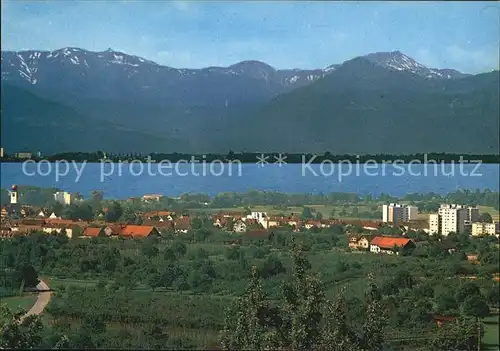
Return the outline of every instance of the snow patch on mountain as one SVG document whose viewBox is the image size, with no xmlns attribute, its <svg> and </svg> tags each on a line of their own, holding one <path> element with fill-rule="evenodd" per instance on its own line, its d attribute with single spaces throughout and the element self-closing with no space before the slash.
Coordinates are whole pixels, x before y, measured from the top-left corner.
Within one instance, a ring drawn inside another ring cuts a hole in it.
<svg viewBox="0 0 500 351">
<path fill-rule="evenodd" d="M 433 78 L 450 79 L 464 76 L 466 75 L 455 70 L 446 70 L 431 69 L 409 57 L 399 51 L 395 51 L 393 52 L 379 52 L 366 55 L 363 57 L 379 66 L 396 71 L 404 71 L 429 78 Z M 446 71 L 445 74 L 442 73 Z"/>
<path fill-rule="evenodd" d="M 329 66 L 322 70 L 326 73 L 330 73 L 334 71 L 338 68 L 339 65 L 334 64 Z"/>
<path fill-rule="evenodd" d="M 92 76 L 94 71 L 120 69 L 116 74 L 122 74 L 129 79 L 141 79 L 141 74 L 148 74 L 172 75 L 167 79 L 187 79 L 195 75 L 227 75 L 238 76 L 246 79 L 250 78 L 264 81 L 268 84 L 273 84 L 284 87 L 294 87 L 306 85 L 336 71 L 340 65 L 334 64 L 322 69 L 311 70 L 293 69 L 279 70 L 263 62 L 255 60 L 243 61 L 227 67 L 209 67 L 201 69 L 178 69 L 160 65 L 144 58 L 109 49 L 105 51 L 96 52 L 84 50 L 79 48 L 66 47 L 58 50 L 50 51 L 35 51 L 35 50 L 15 52 L 8 51 L 2 52 L 2 80 L 22 79 L 32 84 L 37 84 L 39 77 L 51 76 L 52 72 L 63 70 L 63 74 L 83 76 Z M 452 79 L 467 76 L 457 70 L 428 68 L 398 51 L 394 52 L 382 52 L 370 54 L 363 57 L 377 65 L 393 71 L 405 71 L 431 79 Z M 86 70 L 72 72 L 71 70 Z"/>
</svg>

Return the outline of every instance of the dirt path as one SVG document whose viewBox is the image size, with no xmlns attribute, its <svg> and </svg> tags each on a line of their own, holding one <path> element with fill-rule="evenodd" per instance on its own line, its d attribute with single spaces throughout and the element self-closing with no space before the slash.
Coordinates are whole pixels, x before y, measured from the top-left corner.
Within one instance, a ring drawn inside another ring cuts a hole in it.
<svg viewBox="0 0 500 351">
<path fill-rule="evenodd" d="M 43 311 L 49 302 L 51 297 L 51 292 L 47 290 L 49 290 L 50 289 L 46 283 L 40 280 L 39 285 L 38 283 L 37 288 L 40 292 L 37 299 L 35 303 L 29 311 L 22 317 L 21 318 L 21 322 L 27 317 L 31 315 L 38 315 L 43 312 Z"/>
</svg>

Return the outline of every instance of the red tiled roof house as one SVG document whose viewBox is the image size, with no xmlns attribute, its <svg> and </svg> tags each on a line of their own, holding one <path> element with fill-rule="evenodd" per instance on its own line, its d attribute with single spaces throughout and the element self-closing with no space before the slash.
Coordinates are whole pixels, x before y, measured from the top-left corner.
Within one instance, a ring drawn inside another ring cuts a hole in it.
<svg viewBox="0 0 500 351">
<path fill-rule="evenodd" d="M 440 315 L 436 315 L 432 317 L 434 321 L 438 327 L 442 327 L 443 324 L 448 323 L 452 323 L 456 321 L 456 317 L 452 316 Z"/>
<path fill-rule="evenodd" d="M 105 234 L 103 228 L 90 227 L 86 227 L 83 232 L 83 237 L 97 237 Z"/>
<path fill-rule="evenodd" d="M 158 231 L 155 227 L 151 226 L 135 225 L 126 225 L 121 231 L 119 235 L 122 237 L 140 238 L 144 238 L 149 236 L 152 235 L 159 235 Z"/>
<path fill-rule="evenodd" d="M 400 249 L 407 249 L 415 246 L 414 242 L 411 239 L 398 237 L 376 236 L 371 240 L 370 245 L 370 252 L 375 253 L 395 254 L 394 253 L 398 254 Z M 396 247 L 398 251 L 395 251 Z"/>
</svg>

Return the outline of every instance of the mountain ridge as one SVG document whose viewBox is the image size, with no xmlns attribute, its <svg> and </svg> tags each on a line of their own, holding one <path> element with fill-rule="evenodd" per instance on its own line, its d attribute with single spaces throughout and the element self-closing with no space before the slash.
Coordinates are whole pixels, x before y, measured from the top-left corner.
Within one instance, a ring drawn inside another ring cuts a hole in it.
<svg viewBox="0 0 500 351">
<path fill-rule="evenodd" d="M 326 70 L 330 67 L 342 64 L 342 63 L 351 60 L 347 59 L 339 63 L 329 64 L 323 68 L 317 68 L 307 69 L 295 67 L 296 68 L 277 68 L 263 61 L 255 59 L 249 59 L 237 62 L 228 66 L 210 66 L 198 68 L 180 67 L 174 67 L 167 64 L 160 64 L 152 60 L 147 59 L 141 56 L 126 53 L 122 51 L 116 50 L 109 48 L 107 50 L 99 51 L 88 50 L 78 47 L 65 47 L 60 49 L 50 50 L 39 50 L 35 49 L 23 50 L 2 50 L 2 53 L 24 54 L 28 53 L 34 56 L 39 56 L 43 54 L 47 56 L 56 58 L 59 54 L 63 53 L 63 56 L 68 57 L 70 52 L 80 52 L 99 55 L 114 54 L 135 58 L 142 63 L 147 63 L 158 66 L 181 70 L 203 70 L 211 68 L 230 68 L 239 64 L 250 63 L 264 64 L 276 71 L 303 71 Z M 416 62 L 415 60 L 398 50 L 388 51 L 375 52 L 357 56 L 351 58 L 363 57 L 374 60 L 379 60 L 384 58 L 389 59 L 393 59 L 397 57 L 414 61 Z M 458 70 L 451 68 L 429 68 L 432 70 L 452 70 L 463 74 L 470 75 L 470 73 L 461 72 Z M 417 62 L 418 66 L 426 66 Z"/>
<path fill-rule="evenodd" d="M 469 75 L 450 69 L 430 69 L 398 51 L 390 52 L 380 52 L 357 57 L 339 64 L 333 64 L 321 69 L 277 69 L 263 62 L 255 60 L 242 61 L 226 67 L 210 67 L 198 69 L 180 69 L 162 65 L 150 60 L 110 49 L 103 51 L 92 51 L 71 47 L 50 51 L 1 51 L 2 80 L 33 92 L 42 97 L 68 104 L 77 109 L 80 101 L 99 99 L 119 101 L 123 100 L 134 101 L 151 105 L 218 106 L 263 103 L 275 97 L 309 85 L 331 74 L 351 61 L 359 59 L 367 60 L 385 69 L 396 71 L 405 71 L 431 79 L 458 79 Z"/>
<path fill-rule="evenodd" d="M 468 152 L 481 153 L 498 152 L 498 81 L 498 71 L 470 76 L 451 69 L 428 68 L 398 51 L 373 53 L 316 70 L 278 70 L 268 64 L 254 60 L 243 61 L 227 67 L 209 67 L 201 69 L 177 69 L 113 50 L 91 52 L 76 48 L 64 48 L 53 52 L 26 51 L 22 53 L 2 52 L 2 91 L 17 88 L 33 94 L 24 101 L 14 95 L 1 101 L 11 107 L 2 112 L 2 123 L 12 122 L 10 131 L 22 133 L 23 125 L 28 126 L 29 134 L 37 133 L 35 126 L 52 123 L 54 129 L 44 129 L 44 133 L 67 133 L 70 128 L 75 135 L 73 150 L 102 149 L 118 152 L 140 144 L 141 151 L 160 152 L 226 152 L 230 150 L 301 152 L 322 152 L 326 150 L 336 153 L 390 152 L 396 143 L 395 153 L 444 152 Z M 99 138 L 92 138 L 92 144 L 84 142 L 84 135 L 93 124 L 102 125 Z M 38 114 L 24 109 L 29 104 L 45 109 Z M 61 119 L 62 111 L 68 111 L 68 124 Z M 38 150 L 40 140 L 33 137 L 32 147 Z M 56 143 L 48 138 L 44 147 L 53 147 Z M 9 148 L 17 148 L 15 138 L 9 142 Z M 105 129 L 115 144 L 107 143 Z M 123 143 L 126 138 L 133 138 L 137 143 Z M 65 150 L 72 141 L 65 138 Z M 31 141 L 27 136 L 23 145 Z"/>
</svg>

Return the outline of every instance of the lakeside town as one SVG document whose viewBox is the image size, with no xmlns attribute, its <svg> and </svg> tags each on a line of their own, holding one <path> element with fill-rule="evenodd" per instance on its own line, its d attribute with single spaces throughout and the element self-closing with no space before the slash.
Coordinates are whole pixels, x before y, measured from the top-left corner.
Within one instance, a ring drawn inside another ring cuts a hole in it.
<svg viewBox="0 0 500 351">
<path fill-rule="evenodd" d="M 353 2 L 51 1 L 6 0 L 2 2 L 2 66 L 0 162 L 0 350 L 268 350 L 295 351 L 500 351 L 500 78 L 497 6 L 479 2 Z"/>
<path fill-rule="evenodd" d="M 55 338 L 65 345 L 121 347 L 140 344 L 158 348 L 214 349 L 220 342 L 220 332 L 224 326 L 229 302 L 248 293 L 246 280 L 258 274 L 268 301 L 279 299 L 291 273 L 303 265 L 321 273 L 325 297 L 335 296 L 340 288 L 347 289 L 345 313 L 354 321 L 364 317 L 366 276 L 373 276 L 382 298 L 373 318 L 383 318 L 383 343 L 397 348 L 418 345 L 447 351 L 450 344 L 456 349 L 471 349 L 480 344 L 482 350 L 496 349 L 498 342 L 498 309 L 500 273 L 498 267 L 499 230 L 498 192 L 462 190 L 445 195 L 431 194 L 408 194 L 400 198 L 382 194 L 377 197 L 347 193 L 313 194 L 285 194 L 261 191 L 242 193 L 222 193 L 212 197 L 202 194 L 183 194 L 174 198 L 155 193 L 121 200 L 105 198 L 102 191 L 92 191 L 88 197 L 59 189 L 12 185 L 9 190 L 1 189 L 1 212 L 0 243 L 5 269 L 0 272 L 5 285 L 0 291 L 2 299 L 13 311 L 24 305 L 30 310 L 23 319 L 32 314 L 41 316 L 45 330 L 44 342 L 51 346 Z M 364 331 L 354 324 L 350 327 L 360 339 Z M 319 293 L 304 287 L 307 297 Z M 155 324 L 159 330 L 150 331 Z"/>
<path fill-rule="evenodd" d="M 238 235 L 252 237 L 265 237 L 277 230 L 289 230 L 295 232 L 319 231 L 334 226 L 344 226 L 348 235 L 348 248 L 364 250 L 376 253 L 399 253 L 394 248 L 404 249 L 415 245 L 418 237 L 435 236 L 446 238 L 449 234 L 466 233 L 474 237 L 491 236 L 500 237 L 500 225 L 497 212 L 495 221 L 489 213 L 481 213 L 479 207 L 460 204 L 440 204 L 437 213 L 422 214 L 417 206 L 395 203 L 383 204 L 379 218 L 367 219 L 350 219 L 338 217 L 323 218 L 321 212 L 313 214 L 309 207 L 303 207 L 301 213 L 292 213 L 279 215 L 247 208 L 243 211 L 233 210 L 219 211 L 200 214 L 199 208 L 192 211 L 186 210 L 181 213 L 167 210 L 160 210 L 128 212 L 128 216 L 123 216 L 120 204 L 115 201 L 110 204 L 116 208 L 103 207 L 89 217 L 87 213 L 80 217 L 72 215 L 72 219 L 62 217 L 64 206 L 76 206 L 84 201 L 82 194 L 59 191 L 53 193 L 54 204 L 58 204 L 56 211 L 45 208 L 23 204 L 18 185 L 13 185 L 9 192 L 9 203 L 2 207 L 1 212 L 2 224 L 0 230 L 1 237 L 9 237 L 15 235 L 26 235 L 38 231 L 48 234 L 64 232 L 69 238 L 87 238 L 99 236 L 131 238 L 144 238 L 152 235 L 183 234 L 201 227 L 200 223 L 210 223 L 213 228 L 234 235 L 230 241 L 238 242 Z M 150 194 L 137 198 L 130 198 L 125 201 L 129 204 L 160 204 L 163 196 L 158 194 Z M 102 192 L 94 191 L 91 200 L 98 203 L 104 200 Z M 419 234 L 413 239 L 409 233 Z M 202 202 L 201 206 L 207 206 L 209 202 Z M 118 219 L 113 213 L 119 213 Z"/>
</svg>

